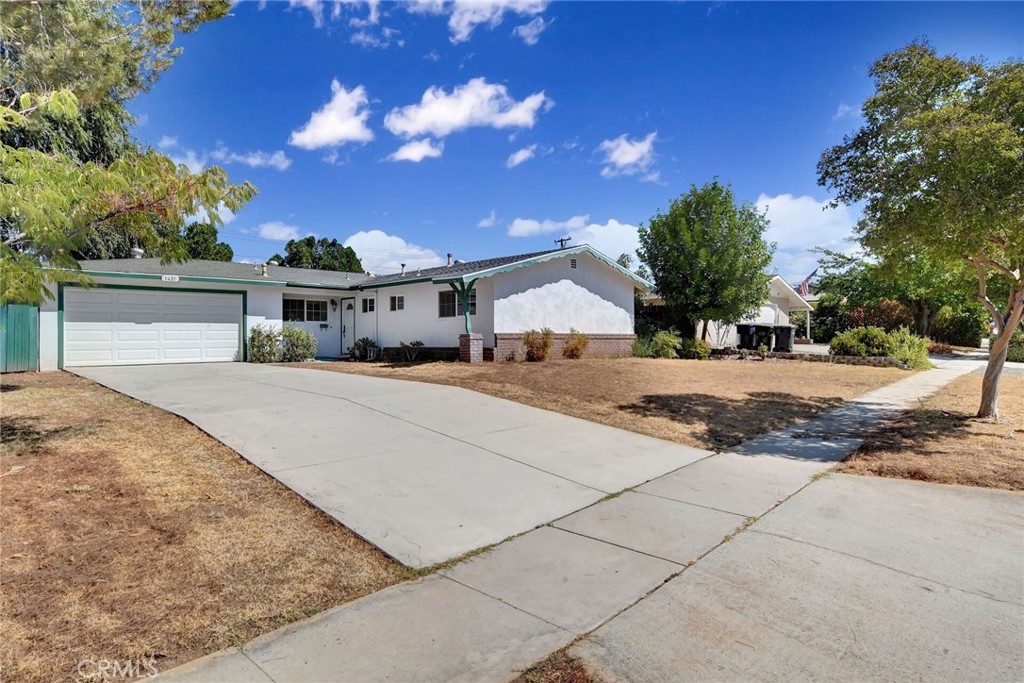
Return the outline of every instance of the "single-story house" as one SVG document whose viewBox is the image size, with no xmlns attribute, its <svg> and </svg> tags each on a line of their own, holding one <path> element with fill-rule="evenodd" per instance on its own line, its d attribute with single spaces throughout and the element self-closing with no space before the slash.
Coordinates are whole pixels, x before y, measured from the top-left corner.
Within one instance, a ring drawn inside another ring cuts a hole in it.
<svg viewBox="0 0 1024 683">
<path fill-rule="evenodd" d="M 773 276 L 768 282 L 766 299 L 756 311 L 737 324 L 744 325 L 753 324 L 776 325 L 790 325 L 790 314 L 797 311 L 811 312 L 812 307 L 789 283 L 779 276 Z M 734 347 L 738 345 L 739 337 L 736 324 L 728 325 L 720 325 L 714 322 L 708 322 L 707 341 L 714 347 L 719 348 Z M 645 305 L 656 306 L 664 306 L 664 301 L 655 294 L 645 297 Z M 699 339 L 702 325 L 698 325 L 697 334 Z"/>
<path fill-rule="evenodd" d="M 39 308 L 39 365 L 42 370 L 94 365 L 121 365 L 246 360 L 248 332 L 254 325 L 293 325 L 308 330 L 318 339 L 318 357 L 345 358 L 356 340 L 367 337 L 384 349 L 419 340 L 427 347 L 461 350 L 464 359 L 507 358 L 520 350 L 523 331 L 550 327 L 556 334 L 556 353 L 571 328 L 586 333 L 590 337 L 589 356 L 629 356 L 634 338 L 634 290 L 649 291 L 651 285 L 587 244 L 569 248 L 467 262 L 449 260 L 447 265 L 386 275 L 310 270 L 271 265 L 196 260 L 166 264 L 155 258 L 82 261 L 81 268 L 95 282 L 94 286 L 53 285 L 54 299 Z"/>
</svg>

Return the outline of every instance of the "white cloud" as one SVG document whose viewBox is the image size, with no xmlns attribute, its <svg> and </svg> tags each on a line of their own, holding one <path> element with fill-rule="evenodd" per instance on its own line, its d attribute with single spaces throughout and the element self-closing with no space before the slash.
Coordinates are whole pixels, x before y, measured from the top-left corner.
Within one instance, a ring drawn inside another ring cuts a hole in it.
<svg viewBox="0 0 1024 683">
<path fill-rule="evenodd" d="M 259 237 L 268 240 L 285 242 L 290 240 L 299 239 L 301 236 L 300 229 L 296 226 L 286 224 L 280 221 L 273 221 L 260 224 L 258 228 L 258 233 Z"/>
<path fill-rule="evenodd" d="M 531 46 L 538 43 L 540 34 L 551 24 L 539 16 L 525 24 L 518 26 L 513 30 L 513 34 L 522 39 L 525 44 Z"/>
<path fill-rule="evenodd" d="M 606 178 L 610 178 L 622 175 L 632 176 L 642 173 L 642 180 L 656 182 L 659 178 L 658 172 L 650 170 L 655 160 L 654 145 L 657 135 L 656 130 L 641 139 L 632 140 L 625 134 L 611 140 L 605 140 L 598 146 L 597 151 L 604 153 L 604 166 L 601 170 L 601 175 Z"/>
<path fill-rule="evenodd" d="M 482 219 L 478 222 L 477 226 L 481 228 L 489 228 L 493 227 L 499 223 L 495 210 L 492 209 L 489 216 Z"/>
<path fill-rule="evenodd" d="M 542 92 L 534 93 L 520 101 L 515 100 L 504 85 L 487 83 L 484 78 L 475 78 L 464 84 L 456 86 L 450 94 L 438 86 L 427 88 L 419 103 L 392 109 L 385 118 L 385 127 L 394 134 L 410 138 L 429 134 L 439 138 L 470 127 L 515 128 L 532 128 L 542 107 L 550 107 L 554 103 Z"/>
<path fill-rule="evenodd" d="M 523 17 L 534 16 L 543 12 L 547 6 L 547 0 L 455 0 L 452 4 L 448 25 L 451 33 L 450 42 L 455 43 L 467 41 L 477 26 L 485 24 L 493 28 L 501 23 L 506 13 L 513 13 Z"/>
<path fill-rule="evenodd" d="M 283 151 L 279 150 L 269 153 L 259 150 L 243 153 L 234 152 L 221 143 L 210 155 L 213 160 L 222 163 L 240 163 L 254 168 L 271 167 L 282 171 L 287 169 L 292 163 Z"/>
<path fill-rule="evenodd" d="M 289 10 L 298 7 L 307 9 L 313 15 L 314 24 L 317 28 L 322 27 L 324 18 L 323 8 L 323 4 L 321 0 L 288 0 Z"/>
<path fill-rule="evenodd" d="M 363 28 L 350 36 L 350 43 L 369 49 L 384 49 L 390 47 L 393 43 L 401 47 L 406 43 L 403 39 L 397 38 L 399 31 L 386 27 L 380 28 L 379 35 L 367 28 Z"/>
<path fill-rule="evenodd" d="M 855 106 L 844 103 L 840 103 L 835 114 L 833 115 L 832 120 L 834 121 L 856 115 L 857 109 Z"/>
<path fill-rule="evenodd" d="M 506 161 L 505 166 L 510 169 L 515 167 L 535 157 L 536 152 L 538 145 L 534 144 L 521 149 L 511 154 Z"/>
<path fill-rule="evenodd" d="M 766 239 L 778 243 L 774 261 L 775 267 L 784 278 L 791 281 L 800 281 L 816 267 L 818 256 L 809 251 L 815 247 L 823 247 L 842 251 L 850 247 L 849 239 L 853 232 L 857 219 L 853 211 L 846 205 L 828 209 L 827 202 L 820 202 L 809 196 L 795 196 L 791 194 L 781 194 L 773 197 L 762 193 L 755 202 L 759 211 L 766 211 L 770 225 L 765 235 Z"/>
<path fill-rule="evenodd" d="M 173 148 L 178 145 L 178 138 L 174 136 L 163 135 L 160 139 L 157 144 L 157 149 L 165 150 Z"/>
<path fill-rule="evenodd" d="M 328 103 L 312 114 L 309 121 L 301 128 L 292 132 L 288 144 L 309 150 L 336 146 L 351 142 L 365 143 L 374 139 L 374 133 L 367 127 L 366 122 L 370 114 L 366 89 L 361 84 L 349 91 L 336 79 L 331 82 L 332 98 Z"/>
<path fill-rule="evenodd" d="M 223 226 L 230 223 L 236 218 L 235 214 L 222 203 L 218 205 L 216 213 Z M 196 214 L 189 216 L 185 218 L 186 223 L 196 222 L 201 223 L 210 223 L 210 218 L 208 212 L 201 207 Z"/>
<path fill-rule="evenodd" d="M 380 230 L 359 231 L 346 239 L 343 244 L 355 250 L 365 270 L 376 273 L 381 272 L 399 272 L 402 263 L 406 263 L 406 272 L 414 271 L 419 268 L 428 268 L 442 265 L 447 261 L 433 250 L 409 242 L 398 236 L 388 234 Z"/>
<path fill-rule="evenodd" d="M 602 224 L 592 223 L 580 228 L 569 232 L 573 245 L 588 244 L 613 259 L 617 259 L 621 254 L 625 253 L 633 257 L 634 267 L 639 261 L 636 251 L 639 246 L 638 227 L 627 223 L 621 223 L 613 218 Z"/>
<path fill-rule="evenodd" d="M 199 155 L 193 150 L 184 150 L 184 154 L 173 154 L 169 157 L 176 165 L 184 165 L 188 168 L 189 172 L 195 174 L 200 172 L 205 168 L 207 159 L 204 155 Z"/>
<path fill-rule="evenodd" d="M 409 161 L 414 163 L 418 163 L 427 158 L 437 158 L 441 157 L 444 146 L 443 140 L 435 143 L 429 139 L 420 139 L 411 141 L 403 145 L 387 158 L 392 161 Z"/>
<path fill-rule="evenodd" d="M 568 232 L 580 230 L 586 226 L 589 219 L 589 215 L 576 215 L 564 221 L 556 221 L 549 219 L 541 220 L 517 218 L 508 226 L 508 235 L 514 237 L 529 237 L 556 232 Z"/>
</svg>

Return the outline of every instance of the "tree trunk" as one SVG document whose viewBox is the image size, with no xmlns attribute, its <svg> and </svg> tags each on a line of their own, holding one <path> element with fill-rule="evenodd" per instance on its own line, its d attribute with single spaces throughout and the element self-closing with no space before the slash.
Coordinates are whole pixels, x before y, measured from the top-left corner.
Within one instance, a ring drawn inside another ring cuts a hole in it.
<svg viewBox="0 0 1024 683">
<path fill-rule="evenodd" d="M 704 320 L 702 323 L 701 341 L 706 341 L 707 334 L 708 328 L 708 321 Z"/>
<path fill-rule="evenodd" d="M 909 303 L 909 307 L 913 315 L 915 322 L 915 335 L 922 337 L 927 337 L 930 333 L 933 315 L 931 302 L 927 300 L 916 300 Z"/>
<path fill-rule="evenodd" d="M 998 420 L 998 398 L 999 384 L 1007 354 L 1009 342 L 1014 332 L 1015 327 L 1007 327 L 992 343 L 989 350 L 989 358 L 983 378 L 981 403 L 977 414 L 978 418 L 989 418 Z"/>
</svg>

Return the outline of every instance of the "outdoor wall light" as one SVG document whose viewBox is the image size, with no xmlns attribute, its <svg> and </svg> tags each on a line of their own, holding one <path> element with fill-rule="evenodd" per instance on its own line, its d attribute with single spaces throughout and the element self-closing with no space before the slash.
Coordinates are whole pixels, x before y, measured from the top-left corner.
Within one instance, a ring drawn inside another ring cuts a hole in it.
<svg viewBox="0 0 1024 683">
<path fill-rule="evenodd" d="M 332 310 L 332 312 L 336 312 L 338 307 L 338 302 L 336 299 L 332 299 L 331 298 L 330 303 Z"/>
</svg>

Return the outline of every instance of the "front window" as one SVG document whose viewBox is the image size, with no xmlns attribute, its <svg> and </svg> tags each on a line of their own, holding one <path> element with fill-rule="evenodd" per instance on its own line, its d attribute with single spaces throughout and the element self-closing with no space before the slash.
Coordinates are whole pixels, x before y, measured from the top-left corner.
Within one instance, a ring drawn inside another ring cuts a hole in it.
<svg viewBox="0 0 1024 683">
<path fill-rule="evenodd" d="M 439 292 L 439 317 L 443 318 L 448 317 L 458 317 L 462 312 L 457 293 L 453 290 Z M 476 315 L 476 290 L 472 289 L 469 295 L 469 309 L 470 315 Z"/>
<path fill-rule="evenodd" d="M 390 311 L 399 311 L 404 310 L 404 296 L 398 295 L 400 296 L 390 296 Z"/>
<path fill-rule="evenodd" d="M 283 312 L 282 319 L 286 322 L 305 322 L 305 301 L 298 299 L 283 299 Z"/>
<path fill-rule="evenodd" d="M 364 313 L 375 312 L 375 299 L 371 298 L 367 298 L 362 300 L 362 312 Z"/>
<path fill-rule="evenodd" d="M 306 320 L 310 322 L 327 322 L 327 302 L 322 300 L 306 300 Z"/>
</svg>

